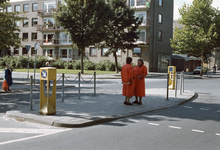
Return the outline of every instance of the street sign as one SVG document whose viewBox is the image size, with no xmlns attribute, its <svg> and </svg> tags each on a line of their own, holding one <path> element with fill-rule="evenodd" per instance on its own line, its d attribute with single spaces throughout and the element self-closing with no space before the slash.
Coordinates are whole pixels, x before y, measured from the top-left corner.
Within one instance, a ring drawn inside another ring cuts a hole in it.
<svg viewBox="0 0 220 150">
<path fill-rule="evenodd" d="M 186 56 L 185 61 L 189 61 L 189 57 L 187 57 Z"/>
<path fill-rule="evenodd" d="M 25 47 L 27 50 L 28 52 L 30 50 L 31 46 L 29 45 L 25 45 Z"/>
<path fill-rule="evenodd" d="M 41 73 L 42 78 L 45 78 L 43 79 L 47 78 L 47 71 L 45 70 L 44 69 Z"/>
<path fill-rule="evenodd" d="M 38 50 L 39 48 L 39 43 L 37 41 L 34 46 L 34 50 Z"/>
</svg>

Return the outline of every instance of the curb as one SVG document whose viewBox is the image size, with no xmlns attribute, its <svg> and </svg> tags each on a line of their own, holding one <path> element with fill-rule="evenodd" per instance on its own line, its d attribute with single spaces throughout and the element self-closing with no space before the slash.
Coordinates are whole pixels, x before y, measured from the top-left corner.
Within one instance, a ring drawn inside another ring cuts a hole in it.
<svg viewBox="0 0 220 150">
<path fill-rule="evenodd" d="M 12 118 L 18 121 L 24 121 L 42 124 L 58 127 L 76 128 L 85 127 L 91 126 L 99 124 L 116 120 L 124 118 L 142 114 L 152 112 L 158 111 L 175 107 L 183 104 L 192 100 L 198 96 L 198 94 L 194 92 L 192 96 L 188 96 L 185 100 L 181 102 L 177 102 L 171 103 L 167 105 L 164 108 L 163 106 L 153 107 L 149 110 L 146 111 L 146 110 L 139 111 L 135 113 L 126 114 L 118 115 L 108 116 L 105 118 L 96 118 L 85 120 L 86 119 L 77 121 L 79 123 L 65 123 L 59 120 L 48 119 L 43 119 L 39 117 L 34 117 L 33 119 L 33 116 L 27 114 L 17 113 L 14 111 L 7 111 L 5 116 L 11 118 Z M 179 99 L 182 100 L 184 99 Z"/>
</svg>

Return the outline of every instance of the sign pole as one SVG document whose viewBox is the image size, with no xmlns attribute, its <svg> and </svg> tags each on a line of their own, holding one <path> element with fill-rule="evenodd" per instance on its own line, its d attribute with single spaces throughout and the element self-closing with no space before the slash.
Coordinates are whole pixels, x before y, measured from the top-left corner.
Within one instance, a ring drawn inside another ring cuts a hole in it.
<svg viewBox="0 0 220 150">
<path fill-rule="evenodd" d="M 35 53 L 35 57 L 34 70 L 34 82 L 35 84 L 35 80 L 36 66 L 36 59 L 37 51 L 39 47 L 39 43 L 37 41 L 34 46 Z"/>
<path fill-rule="evenodd" d="M 30 45 L 25 45 L 25 47 L 28 52 L 28 65 L 27 63 L 28 67 L 27 66 L 28 69 L 27 77 L 29 80 L 29 51 L 31 47 Z"/>
</svg>

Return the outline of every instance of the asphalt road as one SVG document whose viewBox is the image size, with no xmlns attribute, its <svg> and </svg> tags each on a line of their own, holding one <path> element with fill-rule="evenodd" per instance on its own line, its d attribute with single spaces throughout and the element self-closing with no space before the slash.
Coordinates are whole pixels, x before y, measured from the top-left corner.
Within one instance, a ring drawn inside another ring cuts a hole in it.
<svg viewBox="0 0 220 150">
<path fill-rule="evenodd" d="M 198 93 L 197 98 L 180 106 L 169 109 L 148 113 L 98 125 L 84 128 L 59 128 L 23 122 L 19 122 L 12 120 L 7 120 L 3 117 L 0 117 L 0 149 L 15 150 L 23 150 L 27 149 L 36 150 L 40 149 L 44 150 L 49 149 L 58 150 L 62 149 L 91 150 L 103 150 L 107 149 L 116 150 L 143 150 L 214 150 L 218 150 L 220 145 L 220 106 L 219 95 L 220 89 L 219 84 L 220 78 L 216 78 L 198 79 L 190 78 L 185 80 L 185 88 L 188 90 L 193 90 Z M 110 93 L 115 90 L 119 90 L 119 86 L 114 86 L 121 80 L 100 80 L 99 83 L 98 90 L 100 94 L 105 92 Z M 166 84 L 166 80 L 162 78 L 154 78 L 150 79 L 146 79 L 146 86 L 152 88 L 163 88 Z M 17 96 L 17 100 L 10 103 L 20 102 L 20 108 L 28 104 L 28 98 L 25 98 L 25 93 L 20 93 L 24 97 Z M 83 85 L 88 88 L 82 89 L 85 95 L 89 90 L 92 94 L 92 84 L 88 85 Z M 74 94 L 74 90 L 71 88 L 67 88 L 65 96 L 69 96 Z M 11 97 L 4 95 L 6 96 L 9 102 L 10 98 Z"/>
</svg>

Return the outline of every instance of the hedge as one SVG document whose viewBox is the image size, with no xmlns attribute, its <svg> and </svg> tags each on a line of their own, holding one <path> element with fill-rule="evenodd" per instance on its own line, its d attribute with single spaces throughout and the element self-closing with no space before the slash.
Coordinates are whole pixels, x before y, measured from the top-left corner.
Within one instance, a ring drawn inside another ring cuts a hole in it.
<svg viewBox="0 0 220 150">
<path fill-rule="evenodd" d="M 115 62 L 112 62 L 108 60 L 102 60 L 97 63 L 94 62 L 88 59 L 85 59 L 84 62 L 84 70 L 91 70 L 110 71 L 115 71 Z M 22 56 L 6 56 L 2 58 L 0 58 L 0 66 L 4 67 L 7 63 L 8 64 L 13 68 L 27 68 L 28 61 L 28 57 Z M 51 60 L 51 66 L 60 69 L 69 69 L 80 70 L 80 60 L 69 62 L 62 61 L 61 59 Z M 46 62 L 48 61 L 48 57 L 38 56 L 36 60 L 36 68 L 44 67 Z M 35 62 L 34 58 L 30 57 L 29 60 L 29 68 L 34 68 L 34 62 Z M 118 63 L 118 70 L 120 71 L 122 66 Z"/>
</svg>

